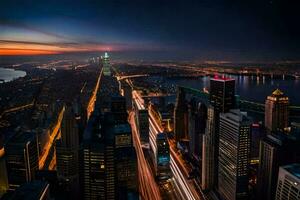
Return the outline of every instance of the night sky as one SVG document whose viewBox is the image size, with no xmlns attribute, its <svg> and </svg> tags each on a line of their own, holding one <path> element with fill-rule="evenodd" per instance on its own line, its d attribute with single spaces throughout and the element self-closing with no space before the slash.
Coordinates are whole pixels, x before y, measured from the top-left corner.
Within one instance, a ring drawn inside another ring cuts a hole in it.
<svg viewBox="0 0 300 200">
<path fill-rule="evenodd" d="M 163 59 L 192 60 L 241 61 L 300 60 L 300 0 L 208 0 L 188 1 L 166 0 L 139 1 L 111 0 L 86 1 L 48 0 L 1 0 L 0 7 L 0 55 L 19 55 L 54 54 L 76 52 L 85 52 L 106 51 L 122 53 L 128 58 L 151 59 Z"/>
</svg>

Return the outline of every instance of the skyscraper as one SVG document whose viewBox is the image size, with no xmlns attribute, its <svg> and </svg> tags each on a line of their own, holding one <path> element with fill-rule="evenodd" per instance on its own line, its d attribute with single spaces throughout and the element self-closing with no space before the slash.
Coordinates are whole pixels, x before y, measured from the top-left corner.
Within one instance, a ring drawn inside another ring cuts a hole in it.
<svg viewBox="0 0 300 200">
<path fill-rule="evenodd" d="M 202 151 L 203 135 L 205 132 L 207 113 L 207 108 L 204 103 L 199 102 L 192 99 L 189 105 L 189 129 L 188 127 L 189 133 L 189 149 L 191 156 L 197 159 L 198 161 L 202 156 Z"/>
<path fill-rule="evenodd" d="M 276 195 L 276 200 L 284 200 L 289 199 L 293 200 L 300 199 L 300 165 L 299 163 L 297 164 L 293 164 L 285 166 L 281 166 L 279 169 L 278 179 Z"/>
<path fill-rule="evenodd" d="M 6 159 L 8 175 L 9 187 L 10 190 L 14 190 L 22 184 L 34 180 L 35 176 L 35 171 L 38 170 L 39 163 L 38 162 L 38 149 L 36 137 L 33 133 L 26 133 L 22 132 L 14 135 L 8 142 L 5 147 L 6 155 Z"/>
<path fill-rule="evenodd" d="M 171 177 L 170 160 L 170 149 L 166 133 L 157 133 L 156 136 L 154 144 L 152 147 L 152 149 L 154 156 L 155 169 L 156 177 L 157 178 L 160 180 L 166 180 L 170 178 Z"/>
<path fill-rule="evenodd" d="M 244 113 L 239 110 L 231 110 L 227 113 L 220 113 L 220 129 L 219 136 L 220 140 L 219 144 L 218 185 L 218 192 L 222 199 L 226 200 L 247 199 L 248 193 L 248 166 L 250 159 L 250 132 L 251 122 L 246 113 Z"/>
<path fill-rule="evenodd" d="M 56 141 L 56 152 L 57 170 L 58 178 L 62 180 L 66 185 L 66 189 L 68 193 L 69 191 L 69 196 L 77 197 L 79 188 L 79 163 L 78 165 L 79 157 L 79 138 L 78 127 L 73 110 L 71 106 L 67 106 L 64 113 L 61 126 L 61 139 Z"/>
<path fill-rule="evenodd" d="M 185 91 L 178 87 L 177 90 L 177 95 L 174 113 L 174 130 L 175 138 L 177 142 L 188 139 L 188 108 L 187 103 L 185 99 Z"/>
<path fill-rule="evenodd" d="M 205 135 L 204 138 L 203 156 L 202 175 L 202 185 L 203 189 L 207 189 L 212 190 L 212 189 L 217 190 L 218 184 L 218 173 L 219 135 L 219 117 L 220 113 L 227 112 L 235 107 L 235 80 L 230 78 L 216 76 L 210 80 L 210 91 L 209 100 L 210 106 L 208 109 L 208 116 Z"/>
<path fill-rule="evenodd" d="M 224 113 L 229 111 L 229 110 L 234 108 L 235 104 L 235 80 L 230 78 L 222 77 L 217 77 L 217 76 L 211 79 L 210 80 L 210 94 L 209 98 L 210 104 L 214 107 L 216 111 L 220 113 L 222 112 Z"/>
<path fill-rule="evenodd" d="M 111 127 L 112 128 L 110 132 L 114 134 L 115 148 L 116 171 L 118 196 L 120 197 L 122 194 L 130 192 L 138 192 L 137 181 L 137 161 L 136 154 L 135 150 L 133 146 L 131 128 L 129 124 L 124 122 L 125 123 L 116 124 Z"/>
<path fill-rule="evenodd" d="M 216 125 L 216 119 L 215 121 L 216 115 L 216 111 L 215 113 L 214 107 L 208 105 L 206 126 L 205 133 L 203 136 L 202 158 L 202 177 L 201 188 L 204 190 L 209 190 L 213 188 L 215 177 L 218 174 L 215 174 L 215 161 L 217 157 L 214 155 L 216 155 L 215 151 L 216 135 L 215 129 Z"/>
<path fill-rule="evenodd" d="M 276 88 L 270 96 L 268 96 L 265 102 L 265 126 L 268 130 L 273 132 L 276 131 L 284 131 L 284 129 L 288 127 L 289 107 L 289 99 L 286 95 L 285 97 L 282 91 Z"/>
<path fill-rule="evenodd" d="M 116 199 L 115 182 L 116 178 L 115 171 L 114 146 L 113 142 L 111 140 L 105 141 L 103 129 L 103 116 L 95 110 L 92 115 L 88 122 L 88 125 L 84 133 L 83 148 L 83 193 L 84 199 L 88 200 L 105 199 Z"/>
<path fill-rule="evenodd" d="M 285 165 L 297 162 L 299 162 L 300 156 L 299 148 L 300 144 L 298 138 L 291 137 L 285 134 L 281 133 L 274 134 L 268 134 L 260 143 L 260 147 L 259 160 L 260 160 L 257 179 L 257 198 L 264 200 L 274 200 L 275 196 L 279 167 L 280 166 Z"/>
<path fill-rule="evenodd" d="M 111 76 L 111 71 L 110 60 L 107 52 L 105 52 L 104 56 L 101 56 L 101 63 L 103 68 L 103 72 L 104 76 Z"/>
</svg>

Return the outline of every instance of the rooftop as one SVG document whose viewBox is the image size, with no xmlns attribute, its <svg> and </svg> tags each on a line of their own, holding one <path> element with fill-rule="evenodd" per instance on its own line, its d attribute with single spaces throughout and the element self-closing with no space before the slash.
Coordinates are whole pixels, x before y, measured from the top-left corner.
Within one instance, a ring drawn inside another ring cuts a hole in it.
<svg viewBox="0 0 300 200">
<path fill-rule="evenodd" d="M 281 90 L 277 88 L 277 89 L 272 92 L 272 96 L 282 96 L 284 94 Z"/>
<path fill-rule="evenodd" d="M 233 81 L 236 79 L 228 77 L 227 77 L 224 75 L 220 76 L 218 75 L 214 75 L 213 79 L 212 77 L 211 80 L 218 81 L 224 81 L 222 82 L 229 81 Z"/>
<path fill-rule="evenodd" d="M 291 174 L 293 175 L 299 179 L 300 179 L 300 164 L 298 163 L 294 163 L 296 164 L 286 165 L 288 166 L 283 166 L 283 168 Z"/>
</svg>

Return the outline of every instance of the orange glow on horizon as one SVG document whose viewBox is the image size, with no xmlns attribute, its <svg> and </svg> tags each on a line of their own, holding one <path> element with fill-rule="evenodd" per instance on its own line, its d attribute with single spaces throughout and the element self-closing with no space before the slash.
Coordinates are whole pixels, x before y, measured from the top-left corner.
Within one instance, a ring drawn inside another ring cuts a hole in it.
<svg viewBox="0 0 300 200">
<path fill-rule="evenodd" d="M 0 48 L 0 56 L 4 56 L 19 55 L 47 55 L 58 54 L 62 52 L 54 51 L 44 50 L 28 49 L 4 49 Z"/>
<path fill-rule="evenodd" d="M 55 46 L 57 45 L 37 44 L 23 44 L 12 42 L 8 43 L 0 43 L 0 56 L 4 56 L 23 55 L 47 55 L 58 54 L 76 52 L 100 51 L 108 51 L 106 50 L 112 51 L 118 49 L 117 47 L 106 46 L 92 45 L 86 45 L 84 44 L 76 46 L 70 46 L 66 45 L 66 46 L 61 45 Z"/>
</svg>

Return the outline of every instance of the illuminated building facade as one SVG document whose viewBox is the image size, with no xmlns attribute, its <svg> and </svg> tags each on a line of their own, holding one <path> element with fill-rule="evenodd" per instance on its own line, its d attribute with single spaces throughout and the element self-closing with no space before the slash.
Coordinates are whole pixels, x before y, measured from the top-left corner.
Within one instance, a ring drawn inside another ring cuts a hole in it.
<svg viewBox="0 0 300 200">
<path fill-rule="evenodd" d="M 272 95 L 268 96 L 265 102 L 265 126 L 268 130 L 273 132 L 278 131 L 284 131 L 284 129 L 288 127 L 289 107 L 289 98 L 285 96 L 284 96 L 283 92 L 278 89 L 274 90 L 276 91 L 273 91 Z"/>
<path fill-rule="evenodd" d="M 277 182 L 279 167 L 283 165 L 286 165 L 294 163 L 299 162 L 300 154 L 299 150 L 300 142 L 299 138 L 291 137 L 283 133 L 278 133 L 274 134 L 268 134 L 260 143 L 260 147 L 259 160 L 260 160 L 257 179 L 257 194 L 259 199 L 269 200 L 273 200 L 275 197 Z"/>
<path fill-rule="evenodd" d="M 71 106 L 67 106 L 62 120 L 61 129 L 61 139 L 56 141 L 56 151 L 57 173 L 59 178 L 65 183 L 67 192 L 69 192 L 69 196 L 75 197 L 78 195 L 79 185 L 79 139 L 78 125 L 75 118 L 75 115 Z"/>
<path fill-rule="evenodd" d="M 222 199 L 226 200 L 247 199 L 248 193 L 248 172 L 250 157 L 250 138 L 251 122 L 247 116 L 247 113 L 244 113 L 239 110 L 230 110 L 229 112 L 220 114 L 219 148 L 218 181 L 218 192 Z"/>
<path fill-rule="evenodd" d="M 213 188 L 214 182 L 215 173 L 214 167 L 215 165 L 215 161 L 216 155 L 215 157 L 215 152 L 216 134 L 215 128 L 216 126 L 216 122 L 215 117 L 216 119 L 216 113 L 213 106 L 208 106 L 207 113 L 207 119 L 206 124 L 205 133 L 203 136 L 202 158 L 202 175 L 201 188 L 204 190 L 209 190 Z"/>
<path fill-rule="evenodd" d="M 138 191 L 137 174 L 137 161 L 136 154 L 135 150 L 133 146 L 131 128 L 129 124 L 124 122 L 123 124 L 117 124 L 113 126 L 112 131 L 114 134 L 115 140 L 114 138 L 115 144 L 115 152 L 117 185 L 118 197 L 119 197 L 127 193 L 135 193 Z"/>
<path fill-rule="evenodd" d="M 126 99 L 119 95 L 118 84 L 115 78 L 110 76 L 102 75 L 100 88 L 97 94 L 97 99 L 95 109 L 90 118 L 84 134 L 83 141 L 82 157 L 83 159 L 83 181 L 83 195 L 84 199 L 126 199 L 127 194 L 137 194 L 137 160 L 135 150 L 133 146 L 131 128 L 127 121 L 128 113 L 127 115 Z"/>
<path fill-rule="evenodd" d="M 300 165 L 299 163 L 297 164 L 293 164 L 285 166 L 281 166 L 279 169 L 278 180 L 277 187 L 276 196 L 275 200 L 295 199 L 300 199 Z"/>
<path fill-rule="evenodd" d="M 229 110 L 234 108 L 235 106 L 235 80 L 230 78 L 222 77 L 215 77 L 211 79 L 210 80 L 210 94 L 209 98 L 210 104 L 214 107 L 217 112 L 222 113 L 228 112 Z"/>
<path fill-rule="evenodd" d="M 111 76 L 111 69 L 110 60 L 109 56 L 107 52 L 105 52 L 104 56 L 101 56 L 101 63 L 103 68 L 103 72 L 104 76 Z"/>
<path fill-rule="evenodd" d="M 218 189 L 218 180 L 219 142 L 219 118 L 220 113 L 227 112 L 235 107 L 235 80 L 230 78 L 216 76 L 210 80 L 209 107 L 207 113 L 207 121 L 205 133 L 203 140 L 203 151 L 202 174 L 202 189 L 207 190 L 214 190 L 214 191 Z"/>
<path fill-rule="evenodd" d="M 115 192 L 116 184 L 115 164 L 114 153 L 114 143 L 104 140 L 104 135 L 100 121 L 103 119 L 100 114 L 94 111 L 88 123 L 87 129 L 86 129 L 84 134 L 83 149 L 83 195 L 84 199 L 88 200 L 105 199 L 116 199 L 116 190 Z"/>
<path fill-rule="evenodd" d="M 10 190 L 14 190 L 22 184 L 31 181 L 35 179 L 35 173 L 39 166 L 38 159 L 38 149 L 36 137 L 33 133 L 17 133 L 9 140 L 5 147 L 8 177 L 9 187 Z"/>
<path fill-rule="evenodd" d="M 160 133 L 156 135 L 156 151 L 154 151 L 155 162 L 155 166 L 156 176 L 158 179 L 168 179 L 171 177 L 170 160 L 170 149 L 166 134 L 167 133 Z"/>
</svg>

